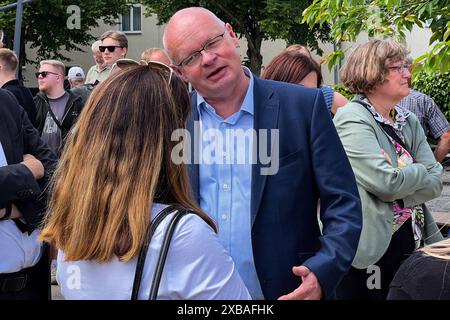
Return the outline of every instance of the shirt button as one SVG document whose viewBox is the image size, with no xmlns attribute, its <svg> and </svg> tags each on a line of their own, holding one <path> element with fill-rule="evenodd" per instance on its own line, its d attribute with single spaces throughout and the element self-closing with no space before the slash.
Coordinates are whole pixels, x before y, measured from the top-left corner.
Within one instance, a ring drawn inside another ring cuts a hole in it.
<svg viewBox="0 0 450 320">
<path fill-rule="evenodd" d="M 227 184 L 223 184 L 222 188 L 224 189 L 222 190 L 229 190 L 230 188 L 231 187 Z"/>
<path fill-rule="evenodd" d="M 227 215 L 226 214 L 222 214 L 221 217 L 222 220 L 226 220 L 227 219 Z"/>
</svg>

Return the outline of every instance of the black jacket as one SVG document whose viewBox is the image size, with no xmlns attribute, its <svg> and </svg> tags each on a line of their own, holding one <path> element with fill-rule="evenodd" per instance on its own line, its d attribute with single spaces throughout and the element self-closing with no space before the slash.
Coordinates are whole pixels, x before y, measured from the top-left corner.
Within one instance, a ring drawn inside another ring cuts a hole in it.
<svg viewBox="0 0 450 320">
<path fill-rule="evenodd" d="M 5 83 L 2 88 L 12 92 L 17 99 L 20 105 L 24 108 L 27 113 L 29 119 L 35 128 L 36 126 L 36 109 L 32 94 L 29 89 L 20 84 L 19 80 L 15 79 L 17 80 L 12 80 Z"/>
<path fill-rule="evenodd" d="M 76 95 L 70 91 L 68 91 L 69 95 L 69 99 L 65 108 L 64 115 L 61 122 L 57 125 L 60 127 L 63 141 L 64 141 L 68 133 L 76 121 L 78 117 L 81 112 L 84 105 L 80 96 Z M 37 123 L 37 128 L 40 134 L 42 134 L 45 122 L 50 107 L 47 96 L 43 92 L 39 92 L 34 98 L 35 103 L 37 111 L 36 119 Z"/>
<path fill-rule="evenodd" d="M 3 208 L 12 203 L 14 203 L 22 213 L 30 231 L 41 222 L 43 212 L 44 214 L 47 197 L 40 193 L 45 188 L 56 165 L 57 159 L 54 154 L 41 139 L 37 131 L 31 124 L 24 109 L 20 107 L 12 94 L 6 90 L 0 89 L 0 139 L 2 146 L 8 165 L 0 168 L 0 208 Z M 45 169 L 45 174 L 43 178 L 36 181 L 31 172 L 25 165 L 21 164 L 24 154 L 31 154 L 41 161 Z"/>
<path fill-rule="evenodd" d="M 405 260 L 392 281 L 387 299 L 390 300 L 450 300 L 450 260 L 439 259 L 424 254 L 420 252 L 417 252 Z"/>
</svg>

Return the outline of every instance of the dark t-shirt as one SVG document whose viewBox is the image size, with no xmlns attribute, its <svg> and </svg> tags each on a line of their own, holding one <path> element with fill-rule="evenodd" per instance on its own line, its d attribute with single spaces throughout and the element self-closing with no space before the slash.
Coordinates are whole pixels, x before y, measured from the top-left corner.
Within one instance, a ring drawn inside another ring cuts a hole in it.
<svg viewBox="0 0 450 320">
<path fill-rule="evenodd" d="M 48 111 L 46 118 L 43 129 L 41 137 L 49 146 L 52 151 L 60 157 L 62 142 L 61 131 L 49 112 Z M 54 99 L 48 99 L 49 104 L 58 121 L 61 123 L 64 116 L 64 112 L 69 98 L 69 93 L 65 92 L 60 98 Z"/>
</svg>

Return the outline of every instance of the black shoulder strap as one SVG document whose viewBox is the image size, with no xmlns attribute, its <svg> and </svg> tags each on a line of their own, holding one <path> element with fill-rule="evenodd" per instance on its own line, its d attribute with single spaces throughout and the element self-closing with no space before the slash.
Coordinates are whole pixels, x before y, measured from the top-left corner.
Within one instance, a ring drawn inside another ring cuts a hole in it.
<svg viewBox="0 0 450 320">
<path fill-rule="evenodd" d="M 381 123 L 377 121 L 377 122 L 386 133 L 393 139 L 403 147 L 403 148 L 409 152 L 409 150 L 406 146 L 406 145 L 403 141 L 398 135 L 393 128 L 394 127 L 387 125 L 389 124 Z M 364 106 L 370 113 L 369 106 L 366 102 L 356 99 L 355 99 L 351 101 L 354 102 L 355 102 Z"/>
<path fill-rule="evenodd" d="M 156 290 L 156 293 L 153 299 L 156 299 L 162 272 L 173 232 L 177 223 L 182 216 L 188 212 L 187 210 L 180 210 L 176 205 L 171 205 L 161 211 L 153 218 L 147 235 L 146 240 L 139 253 L 133 285 L 132 291 L 131 300 L 137 300 L 147 253 L 150 241 L 159 224 L 171 213 L 175 210 L 177 210 L 168 226 L 162 245 L 151 287 L 153 292 Z M 157 281 L 157 286 L 154 285 Z"/>
<path fill-rule="evenodd" d="M 179 209 L 174 215 L 167 228 L 164 239 L 161 246 L 161 250 L 158 259 L 152 283 L 148 300 L 156 300 L 163 271 L 169 248 L 174 231 L 180 219 L 190 211 L 183 209 Z"/>
<path fill-rule="evenodd" d="M 62 123 L 60 123 L 60 122 L 57 118 L 53 111 L 49 102 L 48 99 L 45 99 L 46 104 L 47 102 L 48 108 L 48 112 L 51 116 L 54 121 L 60 130 L 62 130 Z"/>
</svg>

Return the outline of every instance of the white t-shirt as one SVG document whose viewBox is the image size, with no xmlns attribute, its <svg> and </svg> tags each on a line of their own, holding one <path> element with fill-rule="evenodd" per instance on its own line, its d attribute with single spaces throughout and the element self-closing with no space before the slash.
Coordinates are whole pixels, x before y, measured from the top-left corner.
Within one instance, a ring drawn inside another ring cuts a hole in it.
<svg viewBox="0 0 450 320">
<path fill-rule="evenodd" d="M 0 273 L 10 273 L 19 271 L 25 268 L 33 266 L 38 262 L 41 255 L 41 245 L 38 239 L 39 232 L 37 229 L 30 235 L 27 233 L 22 233 L 11 219 L 0 221 Z M 7 165 L 6 158 L 0 141 L 0 168 Z"/>
<path fill-rule="evenodd" d="M 190 214 L 181 218 L 175 230 L 164 267 L 158 294 L 158 299 L 209 299 L 221 299 L 226 300 L 251 299 L 247 289 L 236 270 L 233 261 L 218 240 L 217 234 L 197 215 Z M 128 262 L 120 262 L 116 256 L 107 264 L 99 264 L 92 261 L 78 261 L 64 262 L 64 252 L 58 251 L 57 280 L 60 286 L 62 295 L 67 299 L 85 299 L 130 300 L 137 261 L 137 257 Z M 143 300 L 148 299 L 151 284 L 157 259 L 166 228 L 172 213 L 161 222 L 156 230 L 150 243 L 145 264 L 138 298 Z M 152 210 L 152 218 L 166 206 L 154 204 Z"/>
</svg>

